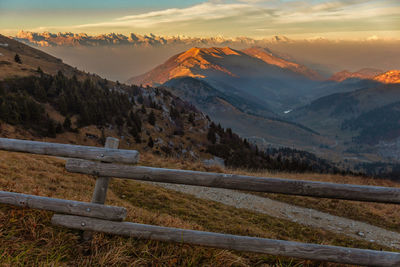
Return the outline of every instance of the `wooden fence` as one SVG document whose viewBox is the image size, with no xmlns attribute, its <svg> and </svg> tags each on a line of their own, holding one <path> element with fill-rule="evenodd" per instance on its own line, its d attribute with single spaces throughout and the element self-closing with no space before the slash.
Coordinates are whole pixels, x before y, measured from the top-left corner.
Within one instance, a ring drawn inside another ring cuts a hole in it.
<svg viewBox="0 0 400 267">
<path fill-rule="evenodd" d="M 52 211 L 56 213 L 52 219 L 52 224 L 85 231 L 84 238 L 90 238 L 93 231 L 163 241 L 181 242 L 190 244 L 242 251 L 341 263 L 374 266 L 400 266 L 400 253 L 313 244 L 225 234 L 148 225 L 126 222 L 120 222 L 126 218 L 126 208 L 104 205 L 110 177 L 118 178 L 222 188 L 295 195 L 363 201 L 400 204 L 400 188 L 392 188 L 294 180 L 213 173 L 116 164 L 118 163 L 135 164 L 139 159 L 139 152 L 131 150 L 118 150 L 118 139 L 108 137 L 104 148 L 49 143 L 0 138 L 0 149 L 5 150 L 73 158 L 67 160 L 66 167 L 67 171 L 95 175 L 97 179 L 91 203 L 43 197 L 0 191 L 0 203 L 12 205 Z"/>
</svg>

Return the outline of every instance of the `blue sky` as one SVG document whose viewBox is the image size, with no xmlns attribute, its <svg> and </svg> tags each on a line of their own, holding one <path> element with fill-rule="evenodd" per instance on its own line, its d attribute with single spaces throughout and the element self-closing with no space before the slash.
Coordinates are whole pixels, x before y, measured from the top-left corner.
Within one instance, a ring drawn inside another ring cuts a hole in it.
<svg viewBox="0 0 400 267">
<path fill-rule="evenodd" d="M 204 2 L 204 0 L 184 0 L 186 1 L 178 0 L 146 0 L 144 1 L 134 0 L 70 0 L 66 1 L 54 0 L 0 0 L 0 7 L 7 9 L 15 9 L 19 10 L 24 9 L 94 9 L 109 9 L 132 8 L 144 9 L 147 8 L 155 8 L 178 7 L 182 7 L 192 5 L 197 3 Z"/>
<path fill-rule="evenodd" d="M 372 37 L 393 38 L 400 36 L 400 0 L 283 0 L 146 0 L 142 1 L 122 0 L 71 0 L 67 1 L 47 0 L 0 0 L 0 34 L 13 35 L 22 30 L 60 32 L 85 32 L 91 34 L 114 32 L 127 34 L 131 32 L 142 34 L 202 36 L 223 36 L 227 37 L 244 36 L 256 38 L 262 38 L 274 35 L 285 35 L 296 38 L 322 37 L 333 38 L 368 38 Z"/>
</svg>

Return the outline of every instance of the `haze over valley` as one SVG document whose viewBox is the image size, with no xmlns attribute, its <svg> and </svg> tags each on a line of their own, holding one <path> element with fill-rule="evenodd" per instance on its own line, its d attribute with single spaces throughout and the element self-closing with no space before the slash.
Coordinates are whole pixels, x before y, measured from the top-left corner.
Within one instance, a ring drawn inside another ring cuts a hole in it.
<svg viewBox="0 0 400 267">
<path fill-rule="evenodd" d="M 246 37 L 227 38 L 221 37 L 205 38 L 158 36 L 150 34 L 141 35 L 132 33 L 127 35 L 114 33 L 97 35 L 66 33 L 49 33 L 21 31 L 12 37 L 46 52 L 61 58 L 66 62 L 89 72 L 95 73 L 113 80 L 124 81 L 134 75 L 139 75 L 150 70 L 174 55 L 194 47 L 206 48 L 211 47 L 229 47 L 233 49 L 243 49 L 257 46 L 266 48 L 285 57 L 290 56 L 292 60 L 298 62 L 318 71 L 324 77 L 329 77 L 334 73 L 346 70 L 354 72 L 364 68 L 371 68 L 383 70 L 396 69 L 400 55 L 398 48 L 400 40 L 393 38 L 363 38 L 346 40 L 327 38 L 320 38 L 296 39 L 284 36 L 277 36 L 257 39 Z"/>
</svg>

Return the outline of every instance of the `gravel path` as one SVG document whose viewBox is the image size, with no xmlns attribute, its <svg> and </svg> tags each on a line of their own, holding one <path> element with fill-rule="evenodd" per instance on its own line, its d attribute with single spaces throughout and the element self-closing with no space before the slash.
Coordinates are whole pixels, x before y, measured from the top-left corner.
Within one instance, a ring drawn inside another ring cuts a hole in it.
<svg viewBox="0 0 400 267">
<path fill-rule="evenodd" d="M 227 205 L 267 214 L 271 216 L 288 220 L 308 226 L 328 230 L 332 232 L 346 235 L 356 239 L 360 239 L 386 246 L 400 249 L 400 233 L 394 232 L 362 222 L 336 216 L 326 213 L 311 209 L 300 207 L 254 195 L 226 189 L 219 189 L 203 187 L 171 184 L 159 183 L 153 183 L 165 188 L 193 195 L 199 198 L 215 201 Z"/>
</svg>

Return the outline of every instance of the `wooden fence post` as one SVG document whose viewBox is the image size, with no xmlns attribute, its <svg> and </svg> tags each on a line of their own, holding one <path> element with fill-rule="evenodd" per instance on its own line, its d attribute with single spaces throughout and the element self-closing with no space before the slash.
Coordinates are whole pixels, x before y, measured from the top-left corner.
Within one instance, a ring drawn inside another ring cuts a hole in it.
<svg viewBox="0 0 400 267">
<path fill-rule="evenodd" d="M 104 204 L 106 200 L 107 193 L 110 177 L 104 177 L 98 176 L 100 177 L 97 177 L 95 186 L 92 198 L 92 203 L 100 204 Z M 118 149 L 119 143 L 119 139 L 111 137 L 107 137 L 105 144 L 105 148 L 116 149 Z M 85 231 L 82 236 L 83 240 L 88 241 L 92 238 L 94 232 L 90 231 Z"/>
<path fill-rule="evenodd" d="M 96 183 L 92 198 L 92 203 L 103 204 L 105 203 L 107 192 L 109 182 L 110 178 L 108 177 L 97 177 L 96 182 Z M 105 148 L 118 149 L 119 144 L 119 140 L 115 138 L 109 137 L 107 137 L 105 144 Z"/>
</svg>

